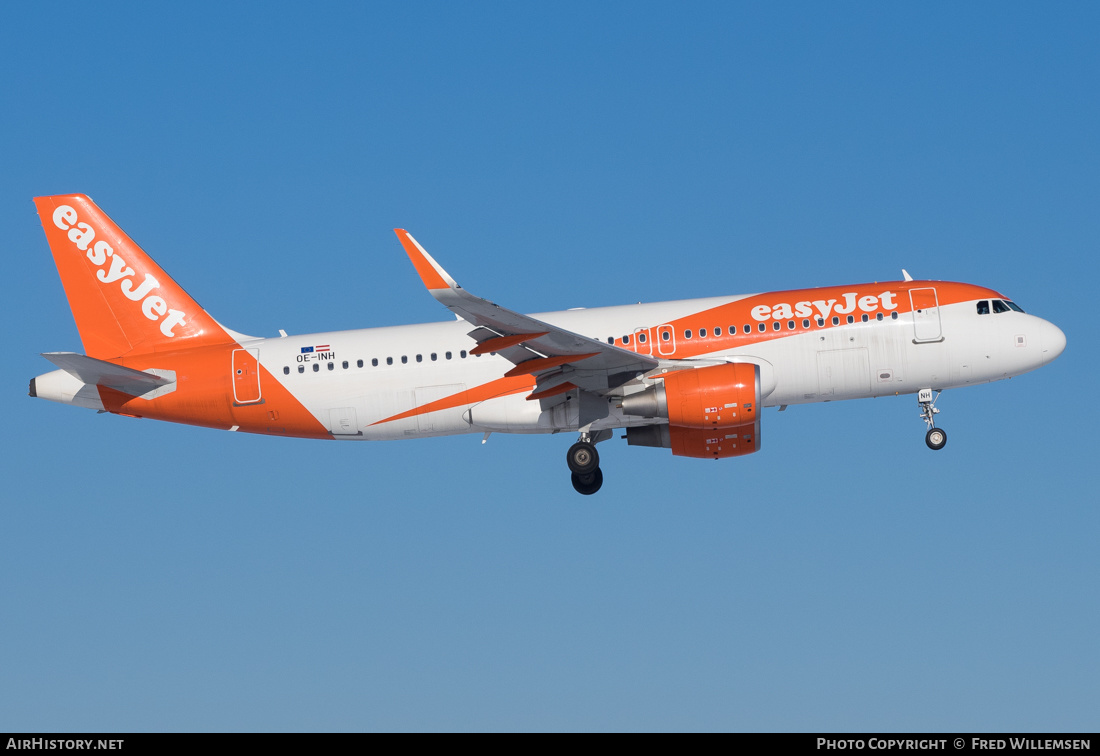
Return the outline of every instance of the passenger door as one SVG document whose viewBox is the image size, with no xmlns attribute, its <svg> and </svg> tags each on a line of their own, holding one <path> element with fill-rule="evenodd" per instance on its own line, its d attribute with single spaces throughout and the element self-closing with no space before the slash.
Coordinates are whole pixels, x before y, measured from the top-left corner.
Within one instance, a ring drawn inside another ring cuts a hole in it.
<svg viewBox="0 0 1100 756">
<path fill-rule="evenodd" d="M 941 320 L 936 289 L 932 287 L 910 289 L 909 294 L 911 302 L 914 330 L 914 341 L 918 343 L 937 342 L 942 340 Z"/>
</svg>

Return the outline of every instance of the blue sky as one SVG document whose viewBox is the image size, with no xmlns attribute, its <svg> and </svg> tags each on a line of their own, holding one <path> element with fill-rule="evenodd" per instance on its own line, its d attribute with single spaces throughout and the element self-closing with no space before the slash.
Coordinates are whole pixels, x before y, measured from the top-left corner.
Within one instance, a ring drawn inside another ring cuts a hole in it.
<svg viewBox="0 0 1100 756">
<path fill-rule="evenodd" d="M 0 211 L 8 241 L 4 329 L 3 505 L 0 509 L 0 730 L 1087 730 L 1100 727 L 1100 560 L 1098 538 L 1095 282 L 1100 231 L 1100 12 L 1094 4 L 681 3 L 346 4 L 43 4 L 0 10 Z M 27 380 L 52 368 L 38 353 L 81 348 L 31 197 L 87 192 L 223 324 L 258 336 L 449 319 L 422 287 L 391 230 L 407 227 L 465 287 L 515 309 L 535 311 L 892 279 L 905 267 L 915 276 L 987 284 L 1064 329 L 1069 347 L 1055 364 L 1010 381 L 945 393 L 938 404 L 951 441 L 942 453 L 928 452 L 913 397 L 767 410 L 760 454 L 711 464 L 611 441 L 600 446 L 606 486 L 593 498 L 573 493 L 563 461 L 571 436 L 464 438 L 349 445 L 249 436 L 108 416 L 27 398 Z"/>
</svg>

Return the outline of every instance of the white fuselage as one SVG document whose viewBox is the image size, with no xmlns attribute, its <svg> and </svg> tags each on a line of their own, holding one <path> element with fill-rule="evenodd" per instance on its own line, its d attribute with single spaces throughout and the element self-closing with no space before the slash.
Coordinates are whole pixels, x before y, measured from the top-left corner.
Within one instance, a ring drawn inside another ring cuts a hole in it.
<svg viewBox="0 0 1100 756">
<path fill-rule="evenodd" d="M 241 341 L 241 347 L 256 350 L 261 364 L 322 422 L 332 426 L 332 412 L 344 413 L 345 427 L 355 432 L 334 434 L 348 439 L 390 439 L 491 431 L 522 433 L 579 430 L 568 413 L 525 399 L 525 391 L 382 422 L 447 396 L 493 382 L 512 366 L 497 355 L 472 356 L 468 322 L 446 322 Z M 974 301 L 939 306 L 939 337 L 917 341 L 913 313 L 816 329 L 741 346 L 722 344 L 732 325 L 740 336 L 746 323 L 713 323 L 702 340 L 693 328 L 692 342 L 713 341 L 715 349 L 693 359 L 707 361 L 749 360 L 760 364 L 766 406 L 914 393 L 923 388 L 945 389 L 1002 379 L 1036 369 L 1062 352 L 1065 336 L 1048 321 L 1017 311 L 977 316 Z M 616 340 L 657 323 L 667 323 L 741 299 L 732 297 L 574 310 L 533 315 L 537 319 L 598 340 Z M 663 343 L 651 335 L 640 345 L 635 335 L 625 347 L 672 361 L 679 331 Z M 650 423 L 612 409 L 608 416 L 590 425 L 592 430 Z M 318 345 L 330 347 L 324 352 L 302 352 Z"/>
</svg>

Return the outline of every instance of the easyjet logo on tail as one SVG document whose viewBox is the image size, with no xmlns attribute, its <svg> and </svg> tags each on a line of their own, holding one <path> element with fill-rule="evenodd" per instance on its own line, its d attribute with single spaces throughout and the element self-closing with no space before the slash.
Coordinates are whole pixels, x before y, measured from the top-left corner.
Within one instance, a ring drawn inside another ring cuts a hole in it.
<svg viewBox="0 0 1100 756">
<path fill-rule="evenodd" d="M 67 232 L 68 239 L 87 256 L 88 260 L 98 267 L 96 277 L 102 285 L 118 284 L 124 296 L 135 303 L 140 302 L 141 313 L 152 322 L 160 321 L 160 331 L 167 337 L 174 337 L 173 328 L 186 323 L 184 312 L 169 308 L 165 300 L 152 292 L 161 286 L 153 275 L 146 273 L 143 281 L 135 287 L 133 277 L 137 274 L 106 240 L 95 241 L 96 231 L 88 224 L 79 220 L 77 213 L 70 205 L 60 205 L 53 211 L 52 220 L 57 228 Z"/>
</svg>

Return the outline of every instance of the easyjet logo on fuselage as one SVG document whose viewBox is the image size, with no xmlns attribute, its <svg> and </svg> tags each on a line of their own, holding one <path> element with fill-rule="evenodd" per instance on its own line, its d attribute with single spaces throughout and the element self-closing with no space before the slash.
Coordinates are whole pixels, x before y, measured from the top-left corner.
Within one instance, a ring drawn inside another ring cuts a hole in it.
<svg viewBox="0 0 1100 756">
<path fill-rule="evenodd" d="M 796 318 L 818 317 L 824 320 L 834 313 L 840 315 L 853 313 L 857 308 L 866 313 L 872 313 L 881 308 L 888 313 L 897 307 L 895 300 L 896 294 L 890 290 L 877 295 L 861 295 L 857 292 L 848 292 L 841 295 L 841 299 L 834 298 L 826 300 L 800 301 L 793 304 L 783 302 L 773 305 L 759 305 L 752 308 L 751 315 L 756 321 L 762 322 L 768 320 L 785 320 Z"/>
<path fill-rule="evenodd" d="M 107 241 L 95 241 L 95 230 L 88 224 L 78 219 L 77 212 L 69 205 L 60 205 L 53 211 L 52 220 L 57 228 L 67 232 L 67 237 L 95 265 L 100 267 L 95 276 L 104 286 L 118 282 L 123 294 L 132 302 L 140 302 L 141 313 L 152 322 L 160 321 L 160 331 L 167 337 L 174 337 L 173 328 L 186 322 L 184 312 L 169 308 L 163 297 L 150 293 L 161 286 L 153 275 L 146 273 L 143 281 L 135 288 L 133 278 L 137 274 Z"/>
</svg>

